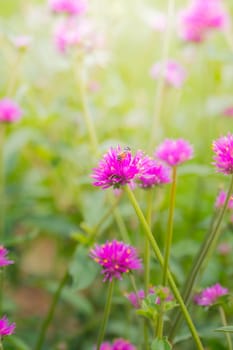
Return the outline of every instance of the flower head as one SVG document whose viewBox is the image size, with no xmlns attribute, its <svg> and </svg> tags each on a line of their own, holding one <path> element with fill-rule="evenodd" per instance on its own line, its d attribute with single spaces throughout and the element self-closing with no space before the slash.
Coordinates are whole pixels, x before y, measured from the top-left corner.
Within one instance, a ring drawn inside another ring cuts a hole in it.
<svg viewBox="0 0 233 350">
<path fill-rule="evenodd" d="M 181 36 L 184 40 L 198 43 L 204 40 L 208 32 L 212 29 L 221 29 L 225 26 L 228 21 L 228 17 L 222 5 L 221 0 L 193 0 L 188 8 L 183 10 L 180 15 L 181 32 Z"/>
<path fill-rule="evenodd" d="M 0 267 L 6 266 L 14 263 L 14 261 L 10 260 L 7 258 L 8 250 L 1 245 L 0 248 Z"/>
<path fill-rule="evenodd" d="M 137 181 L 140 187 L 145 188 L 150 188 L 154 186 L 165 184 L 170 182 L 171 181 L 170 174 L 170 168 L 169 168 L 148 156 L 144 156 L 141 160 L 140 165 L 140 171 L 138 175 L 137 176 Z"/>
<path fill-rule="evenodd" d="M 149 288 L 148 295 L 156 294 L 157 298 L 156 296 L 155 304 L 160 305 L 161 301 L 161 299 L 167 302 L 173 300 L 173 297 L 170 291 L 167 287 L 163 287 L 159 286 L 157 287 L 153 287 Z M 144 290 L 140 289 L 141 290 L 138 290 L 137 294 L 133 292 L 128 294 L 126 294 L 126 296 L 130 302 L 135 308 L 139 308 L 141 305 L 141 301 L 146 298 L 146 296 Z"/>
<path fill-rule="evenodd" d="M 220 138 L 214 141 L 212 146 L 215 154 L 214 159 L 215 162 L 212 164 L 216 166 L 218 172 L 224 173 L 226 175 L 232 174 L 233 172 L 233 134 L 228 133 L 228 135 Z"/>
<path fill-rule="evenodd" d="M 159 145 L 155 153 L 156 157 L 163 161 L 169 165 L 172 166 L 176 166 L 192 158 L 193 156 L 193 147 L 186 141 L 182 139 L 176 139 L 178 140 L 170 139 L 166 139 L 164 142 Z"/>
<path fill-rule="evenodd" d="M 113 278 L 122 279 L 122 274 L 127 273 L 133 270 L 141 269 L 142 267 L 141 259 L 138 258 L 137 252 L 135 248 L 129 245 L 118 241 L 114 240 L 110 242 L 108 240 L 105 244 L 101 245 L 96 245 L 90 252 L 90 257 L 103 267 L 102 274 L 104 274 L 104 281 L 108 280 L 112 281 Z"/>
<path fill-rule="evenodd" d="M 168 61 L 164 63 L 160 62 L 157 63 L 152 66 L 150 73 L 152 78 L 153 78 L 157 79 L 159 75 L 161 75 L 162 74 L 168 85 L 178 88 L 182 87 L 183 83 L 185 79 L 186 75 L 184 68 L 177 62 L 174 60 L 168 60 Z"/>
<path fill-rule="evenodd" d="M 202 290 L 202 292 L 198 294 L 194 297 L 194 302 L 199 305 L 204 306 L 210 306 L 216 303 L 220 297 L 225 295 L 228 294 L 228 289 L 223 287 L 218 283 L 217 284 Z"/>
<path fill-rule="evenodd" d="M 111 148 L 102 158 L 99 162 L 98 167 L 93 169 L 93 173 L 91 177 L 95 179 L 94 185 L 102 187 L 104 189 L 111 187 L 115 188 L 119 188 L 121 186 L 132 183 L 135 177 L 139 172 L 139 168 L 141 156 L 141 152 L 137 152 L 137 153 L 134 157 L 131 152 L 128 148 L 122 149 L 119 145 L 115 148 Z"/>
<path fill-rule="evenodd" d="M 15 323 L 10 324 L 6 316 L 3 316 L 0 320 L 0 336 L 1 338 L 5 336 L 7 336 L 13 334 L 16 326 Z"/>
<path fill-rule="evenodd" d="M 223 207 L 223 206 L 225 202 L 227 197 L 227 193 L 225 191 L 221 190 L 218 195 L 215 202 L 215 208 L 218 208 L 216 209 Z M 231 196 L 228 202 L 227 208 L 229 209 L 233 209 L 233 196 Z"/>
<path fill-rule="evenodd" d="M 87 9 L 87 0 L 49 0 L 49 5 L 52 11 L 56 13 L 65 13 L 71 15 L 79 15 L 85 13 Z"/>
<path fill-rule="evenodd" d="M 0 100 L 0 122 L 5 122 L 9 123 L 17 121 L 21 117 L 22 113 L 22 112 L 20 108 L 16 102 L 8 98 L 4 98 Z"/>
<path fill-rule="evenodd" d="M 128 341 L 124 339 L 119 338 L 121 339 L 116 339 L 113 343 L 112 350 L 136 350 L 136 347 Z"/>
<path fill-rule="evenodd" d="M 105 342 L 101 344 L 100 349 L 101 350 L 112 350 L 112 346 L 109 342 Z"/>
</svg>

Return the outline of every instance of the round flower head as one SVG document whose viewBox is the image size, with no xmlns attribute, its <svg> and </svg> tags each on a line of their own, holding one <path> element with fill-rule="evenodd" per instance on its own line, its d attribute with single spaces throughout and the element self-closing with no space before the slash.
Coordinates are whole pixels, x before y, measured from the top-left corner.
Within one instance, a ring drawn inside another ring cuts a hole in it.
<svg viewBox="0 0 233 350">
<path fill-rule="evenodd" d="M 170 139 L 166 139 L 164 142 L 159 145 L 155 153 L 155 156 L 166 163 L 170 166 L 176 166 L 192 158 L 193 156 L 193 148 L 190 144 L 190 143 L 182 139 L 176 139 L 178 140 Z"/>
<path fill-rule="evenodd" d="M 112 148 L 103 156 L 98 165 L 98 167 L 93 169 L 93 174 L 91 175 L 95 180 L 94 185 L 102 187 L 104 189 L 111 187 L 115 188 L 119 188 L 121 186 L 132 183 L 134 178 L 139 172 L 139 164 L 141 157 L 141 152 L 137 152 L 137 155 L 133 156 L 129 148 L 122 149 L 118 145 L 116 148 Z"/>
<path fill-rule="evenodd" d="M 140 187 L 145 188 L 150 188 L 154 186 L 165 184 L 170 182 L 171 181 L 170 174 L 170 169 L 157 161 L 153 159 L 148 156 L 144 156 L 141 160 L 140 165 L 140 171 L 138 175 L 137 176 L 137 181 Z"/>
<path fill-rule="evenodd" d="M 215 154 L 214 159 L 215 162 L 212 164 L 216 166 L 218 172 L 224 173 L 226 175 L 232 174 L 233 172 L 233 134 L 228 133 L 228 135 L 223 137 L 221 137 L 213 142 L 213 150 Z"/>
<path fill-rule="evenodd" d="M 101 350 L 112 350 L 112 346 L 109 342 L 105 342 L 101 344 L 100 349 Z"/>
<path fill-rule="evenodd" d="M 113 278 L 122 279 L 122 274 L 127 273 L 133 270 L 141 269 L 142 267 L 141 259 L 138 258 L 137 252 L 135 248 L 129 245 L 118 241 L 114 240 L 110 242 L 108 240 L 105 244 L 101 245 L 96 245 L 90 252 L 90 257 L 103 267 L 102 274 L 104 274 L 104 281 L 108 280 L 112 281 Z"/>
<path fill-rule="evenodd" d="M 21 117 L 22 113 L 21 109 L 20 108 L 17 103 L 12 100 L 8 98 L 3 98 L 5 99 L 0 100 L 0 122 L 5 122 L 9 123 L 17 121 Z"/>
<path fill-rule="evenodd" d="M 210 306 L 216 303 L 220 297 L 225 295 L 228 294 L 228 289 L 223 287 L 218 283 L 214 285 L 203 290 L 202 291 L 201 293 L 197 294 L 194 298 L 194 302 L 199 305 L 204 306 Z"/>
<path fill-rule="evenodd" d="M 116 339 L 113 343 L 112 350 L 136 350 L 136 347 L 132 344 L 126 340 L 124 339 Z"/>
<path fill-rule="evenodd" d="M 184 68 L 177 62 L 174 60 L 168 60 L 168 61 L 163 64 L 163 63 L 159 62 L 152 66 L 150 74 L 151 74 L 151 77 L 157 79 L 160 74 L 162 74 L 168 85 L 178 88 L 182 87 L 183 83 L 185 79 L 186 75 Z"/>
<path fill-rule="evenodd" d="M 15 323 L 10 324 L 6 316 L 3 316 L 0 320 L 0 336 L 1 338 L 5 336 L 7 336 L 13 334 L 16 326 Z"/>
<path fill-rule="evenodd" d="M 49 5 L 52 11 L 56 13 L 65 13 L 71 15 L 79 15 L 85 13 L 87 9 L 87 0 L 49 0 Z"/>
<path fill-rule="evenodd" d="M 8 251 L 8 250 L 2 246 L 0 246 L 0 267 L 6 266 L 14 263 L 14 261 L 10 260 L 9 261 L 7 257 Z"/>
<path fill-rule="evenodd" d="M 216 199 L 215 204 L 215 208 L 218 208 L 216 209 L 223 207 L 223 206 L 225 202 L 227 197 L 227 193 L 226 192 L 222 190 L 223 191 L 220 191 Z M 228 203 L 227 208 L 229 209 L 233 209 L 233 197 L 231 196 Z"/>
</svg>

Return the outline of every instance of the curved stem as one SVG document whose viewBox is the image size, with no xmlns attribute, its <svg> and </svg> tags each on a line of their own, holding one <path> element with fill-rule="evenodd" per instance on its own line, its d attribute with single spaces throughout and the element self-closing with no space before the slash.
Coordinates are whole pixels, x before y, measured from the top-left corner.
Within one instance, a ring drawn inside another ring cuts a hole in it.
<svg viewBox="0 0 233 350">
<path fill-rule="evenodd" d="M 107 323 L 109 316 L 111 305 L 112 297 L 113 293 L 114 281 L 110 281 L 109 283 L 107 295 L 107 298 L 105 306 L 104 314 L 101 326 L 98 337 L 97 342 L 97 348 L 95 349 L 100 350 L 101 342 L 103 341 L 106 328 Z"/>
<path fill-rule="evenodd" d="M 149 226 L 143 214 L 133 193 L 130 188 L 126 185 L 125 190 L 134 209 L 137 215 L 139 220 L 143 227 L 148 240 L 149 240 L 151 247 L 161 267 L 164 268 L 164 260 L 159 248 L 156 242 Z M 203 346 L 200 339 L 196 329 L 193 323 L 190 315 L 186 307 L 178 289 L 176 285 L 172 275 L 168 269 L 168 281 L 175 297 L 179 304 L 184 317 L 186 321 L 195 342 L 199 350 L 204 350 Z"/>
<path fill-rule="evenodd" d="M 227 205 L 233 190 L 233 175 L 232 175 L 230 184 L 226 200 L 222 209 L 217 219 L 217 223 L 213 226 L 213 230 L 210 231 L 203 243 L 195 259 L 190 272 L 186 281 L 183 288 L 183 292 L 182 294 L 184 300 L 187 306 L 191 299 L 193 289 L 197 279 L 199 273 L 202 268 L 205 261 L 210 252 L 212 251 L 216 244 L 219 238 L 220 234 L 220 226 L 225 212 L 227 208 Z M 181 315 L 180 311 L 178 311 L 170 331 L 169 337 L 172 339 L 174 336 L 176 330 L 180 323 Z"/>
<path fill-rule="evenodd" d="M 56 292 L 53 297 L 52 302 L 49 309 L 47 314 L 42 324 L 38 337 L 35 347 L 35 350 L 41 350 L 43 345 L 48 328 L 54 315 L 55 309 L 59 300 L 61 293 L 68 280 L 69 276 L 69 274 L 68 270 L 67 270 L 62 279 L 60 282 L 60 283 Z"/>
<path fill-rule="evenodd" d="M 222 306 L 219 306 L 219 310 L 220 316 L 222 323 L 222 324 L 224 327 L 228 325 L 227 322 L 225 312 Z M 225 334 L 228 346 L 228 348 L 229 350 L 233 350 L 232 341 L 231 342 L 231 337 L 230 333 L 226 332 Z"/>
</svg>

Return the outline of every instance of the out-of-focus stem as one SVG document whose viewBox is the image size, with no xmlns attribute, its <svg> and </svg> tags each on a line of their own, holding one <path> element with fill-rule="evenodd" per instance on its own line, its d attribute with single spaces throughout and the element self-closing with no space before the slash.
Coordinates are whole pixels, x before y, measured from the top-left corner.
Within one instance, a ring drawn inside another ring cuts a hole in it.
<svg viewBox="0 0 233 350">
<path fill-rule="evenodd" d="M 1 123 L 0 126 L 0 241 L 1 243 L 4 238 L 4 231 L 5 211 L 5 183 L 4 164 L 4 151 L 5 131 L 5 127 L 4 123 Z"/>
<path fill-rule="evenodd" d="M 228 325 L 227 322 L 225 312 L 222 306 L 219 306 L 219 310 L 220 316 L 222 323 L 222 324 L 224 327 Z M 228 350 L 233 350 L 233 348 L 230 334 L 227 332 L 225 332 L 225 336 L 227 341 L 228 346 Z"/>
</svg>

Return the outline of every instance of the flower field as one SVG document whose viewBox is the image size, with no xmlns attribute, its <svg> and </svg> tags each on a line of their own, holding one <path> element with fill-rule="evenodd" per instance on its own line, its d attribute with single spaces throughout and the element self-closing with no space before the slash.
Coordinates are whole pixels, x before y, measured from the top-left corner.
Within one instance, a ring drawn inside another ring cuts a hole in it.
<svg viewBox="0 0 233 350">
<path fill-rule="evenodd" d="M 0 350 L 217 350 L 233 350 L 233 87 L 233 3 L 229 0 L 117 0 L 12 0 L 1 3 L 0 20 L 0 326 Z"/>
</svg>

